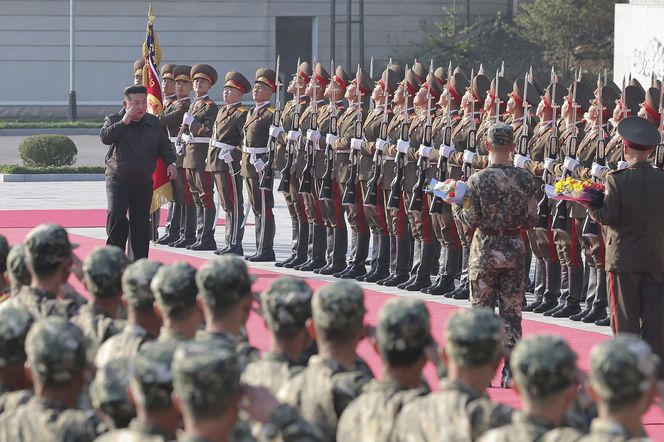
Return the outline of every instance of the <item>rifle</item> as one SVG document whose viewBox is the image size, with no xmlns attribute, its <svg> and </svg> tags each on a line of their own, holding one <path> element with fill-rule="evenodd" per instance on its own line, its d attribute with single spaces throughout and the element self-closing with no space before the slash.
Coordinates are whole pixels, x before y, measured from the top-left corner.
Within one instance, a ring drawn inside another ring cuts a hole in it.
<svg viewBox="0 0 664 442">
<path fill-rule="evenodd" d="M 364 205 L 370 207 L 375 207 L 377 202 L 378 192 L 378 184 L 382 171 L 382 152 L 376 149 L 374 155 L 374 169 L 372 177 L 367 183 L 367 193 L 364 199 Z M 389 93 L 387 89 L 388 87 L 388 71 L 392 63 L 391 58 L 387 66 L 383 80 L 384 81 L 383 92 L 384 101 L 383 106 L 383 115 L 379 130 L 379 134 L 378 138 L 385 140 L 387 139 L 388 126 L 388 109 Z"/>
<path fill-rule="evenodd" d="M 418 160 L 418 179 L 412 190 L 412 197 L 408 208 L 410 211 L 421 212 L 423 208 L 424 188 L 427 174 L 428 158 L 420 156 Z M 432 107 L 432 99 L 433 97 L 430 90 L 431 85 L 428 85 L 427 90 L 428 95 L 427 102 L 427 119 L 424 128 L 422 143 L 424 146 L 431 147 L 432 135 L 432 119 L 431 115 Z M 429 70 L 432 81 L 436 81 L 433 77 L 433 60 L 431 60 Z"/>
<path fill-rule="evenodd" d="M 603 116 L 604 108 L 602 100 L 602 82 L 601 77 L 598 73 L 597 89 L 598 89 L 597 101 L 599 106 L 599 116 L 598 141 L 595 154 L 595 162 L 600 165 L 605 165 L 605 144 L 603 124 Z M 598 235 L 600 230 L 599 226 L 595 220 L 594 221 L 590 215 L 587 215 L 583 226 L 582 235 L 594 237 Z M 591 179 L 596 182 L 600 180 L 594 177 Z"/>
<path fill-rule="evenodd" d="M 273 166 L 276 150 L 277 139 L 271 136 L 268 142 L 269 148 L 269 154 L 260 182 L 259 189 L 264 190 L 272 190 L 274 174 L 272 165 Z M 281 110 L 280 91 L 281 83 L 279 78 L 280 56 L 277 54 L 276 67 L 276 88 L 275 111 L 273 115 L 272 126 L 278 126 L 281 124 Z"/>
<path fill-rule="evenodd" d="M 279 192 L 285 193 L 289 193 L 291 177 L 291 170 L 294 160 L 294 153 L 295 147 L 294 142 L 288 140 L 286 145 L 287 151 L 287 158 L 285 166 L 281 171 L 281 180 L 278 189 Z M 300 126 L 300 91 L 299 78 L 296 83 L 295 106 L 295 111 L 293 117 L 293 122 L 292 129 L 298 131 Z M 300 65 L 300 59 L 298 59 L 298 63 L 296 69 L 296 76 Z"/>
<path fill-rule="evenodd" d="M 298 191 L 299 194 L 312 194 L 312 188 L 314 153 L 315 145 L 309 140 L 307 140 L 305 148 L 306 162 L 303 170 L 299 188 Z M 312 85 L 313 93 L 312 91 L 313 111 L 310 117 L 310 130 L 318 130 L 318 105 L 316 97 L 317 86 L 314 75 L 312 76 L 313 86 Z"/>
<path fill-rule="evenodd" d="M 523 103 L 523 129 L 520 136 L 518 143 L 518 151 L 520 155 L 526 156 L 528 155 L 529 129 L 529 118 L 530 114 L 529 107 L 527 100 L 528 84 L 529 80 L 528 76 L 528 72 L 526 72 L 524 78 L 524 87 L 522 105 Z"/>
<path fill-rule="evenodd" d="M 334 158 L 334 153 L 331 145 L 326 143 L 325 152 L 325 159 L 326 169 L 322 179 L 322 183 L 319 195 L 319 198 L 323 200 L 332 200 L 333 195 L 332 190 L 332 181 Z M 330 123 L 329 134 L 337 136 L 337 131 L 338 111 L 336 102 L 332 97 L 330 104 L 333 110 L 333 114 L 330 119 Z M 334 71 L 334 62 L 332 59 L 331 64 L 331 76 Z"/>
<path fill-rule="evenodd" d="M 399 209 L 401 198 L 401 191 L 404 172 L 405 154 L 397 152 L 395 163 L 396 173 L 391 185 L 390 193 L 388 199 L 388 208 L 393 209 Z M 410 118 L 408 111 L 408 97 L 409 99 L 407 84 L 404 84 L 403 89 L 404 103 L 402 107 L 402 112 L 403 118 L 400 127 L 400 139 L 407 142 L 409 138 Z M 405 72 L 408 72 L 408 67 L 406 64 Z M 404 83 L 406 83 L 406 73 L 404 76 Z"/>
<path fill-rule="evenodd" d="M 451 146 L 451 136 L 452 132 L 450 100 L 448 92 L 448 101 L 446 113 L 446 124 L 443 130 L 443 145 L 447 146 Z M 439 181 L 445 181 L 447 173 L 447 159 L 440 153 L 437 164 L 437 175 Z M 433 196 L 429 212 L 432 214 L 441 214 L 443 207 L 443 201 L 440 197 Z M 448 91 L 450 86 L 452 65 L 450 60 L 448 67 L 447 78 Z"/>
<path fill-rule="evenodd" d="M 660 124 L 659 128 L 660 134 L 660 143 L 657 145 L 656 150 L 655 167 L 661 170 L 664 170 L 664 85 L 660 90 L 660 105 L 659 109 L 660 117 Z"/>
<path fill-rule="evenodd" d="M 350 172 L 349 177 L 345 184 L 345 188 L 342 200 L 342 205 L 354 205 L 355 203 L 356 183 L 358 171 L 358 166 L 357 151 L 353 148 L 350 153 Z M 359 84 L 359 78 L 357 83 L 357 111 L 354 132 L 354 138 L 361 139 L 363 130 L 362 113 L 362 95 Z M 360 73 L 360 67 L 358 63 L 357 73 Z"/>
<path fill-rule="evenodd" d="M 471 99 L 470 97 L 471 104 L 470 127 L 467 138 L 467 144 L 466 149 L 472 152 L 476 152 L 476 133 L 475 108 L 475 98 L 471 91 Z M 461 181 L 465 181 L 469 178 L 472 173 L 472 165 L 464 161 L 463 164 Z M 471 70 L 471 82 L 474 77 L 474 72 Z"/>
<path fill-rule="evenodd" d="M 500 100 L 499 91 L 499 83 L 500 73 L 497 69 L 495 77 L 495 95 L 494 99 L 495 101 L 495 105 L 496 123 L 501 122 L 500 105 L 503 102 Z M 504 72 L 504 61 L 502 68 Z"/>
<path fill-rule="evenodd" d="M 551 97 L 552 119 L 552 131 L 547 141 L 545 148 L 545 156 L 554 159 L 557 157 L 558 147 L 557 117 L 557 110 L 558 106 L 556 102 L 556 78 L 555 69 L 553 66 L 551 72 L 552 93 Z M 545 192 L 538 204 L 538 221 L 534 229 L 539 229 L 548 230 L 548 221 L 551 214 L 550 211 L 548 198 Z M 546 185 L 551 178 L 548 170 L 544 169 L 542 179 Z"/>
</svg>

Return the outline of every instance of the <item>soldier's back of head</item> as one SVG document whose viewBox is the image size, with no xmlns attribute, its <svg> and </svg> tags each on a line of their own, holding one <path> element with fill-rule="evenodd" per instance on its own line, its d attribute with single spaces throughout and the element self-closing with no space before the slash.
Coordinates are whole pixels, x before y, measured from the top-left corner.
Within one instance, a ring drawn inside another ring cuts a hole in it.
<svg viewBox="0 0 664 442">
<path fill-rule="evenodd" d="M 255 278 L 250 276 L 245 261 L 236 256 L 225 255 L 207 261 L 198 270 L 196 274 L 196 282 L 198 289 L 198 295 L 212 312 L 222 315 L 242 301 L 251 296 L 251 285 Z"/>
<path fill-rule="evenodd" d="M 357 338 L 362 330 L 366 311 L 364 304 L 364 295 L 363 290 L 357 283 L 346 281 L 340 281 L 326 286 L 315 292 L 312 301 L 312 316 L 318 334 L 320 338 L 328 341 L 342 343 Z"/>
<path fill-rule="evenodd" d="M 114 246 L 103 246 L 95 249 L 84 259 L 82 268 L 86 287 L 92 296 L 97 297 L 108 297 L 119 296 L 122 291 L 121 279 L 124 271 L 130 262 L 121 249 Z"/>
</svg>

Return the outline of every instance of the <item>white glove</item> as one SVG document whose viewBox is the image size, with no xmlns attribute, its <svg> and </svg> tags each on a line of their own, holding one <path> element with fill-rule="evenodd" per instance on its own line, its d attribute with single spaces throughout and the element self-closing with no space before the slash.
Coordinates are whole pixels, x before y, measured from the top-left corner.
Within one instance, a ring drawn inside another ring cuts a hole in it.
<svg viewBox="0 0 664 442">
<path fill-rule="evenodd" d="M 629 163 L 621 160 L 622 161 L 618 161 L 617 166 L 617 170 L 623 170 L 629 167 Z"/>
<path fill-rule="evenodd" d="M 187 112 L 183 115 L 183 118 L 182 123 L 185 125 L 189 126 L 194 120 L 194 116 L 191 114 Z"/>
<path fill-rule="evenodd" d="M 530 161 L 530 157 L 528 155 L 524 155 L 516 154 L 514 157 L 514 166 L 523 169 L 528 161 Z"/>
<path fill-rule="evenodd" d="M 408 150 L 410 147 L 410 142 L 405 140 L 401 140 L 401 138 L 397 143 L 397 148 L 399 153 L 401 153 L 406 154 Z"/>
<path fill-rule="evenodd" d="M 591 167 L 591 175 L 596 178 L 601 178 L 603 175 L 603 171 L 607 169 L 607 167 L 594 162 L 593 163 Z"/>
<path fill-rule="evenodd" d="M 254 169 L 255 167 L 256 172 L 260 173 L 265 167 L 266 163 L 264 163 L 262 159 L 258 158 L 254 164 Z"/>
<path fill-rule="evenodd" d="M 379 139 L 376 140 L 375 145 L 376 150 L 380 152 L 383 152 L 388 143 L 387 141 L 379 138 Z"/>
<path fill-rule="evenodd" d="M 185 148 L 184 144 L 177 144 L 176 147 L 176 154 L 179 156 L 183 156 L 184 154 L 184 148 Z"/>
<path fill-rule="evenodd" d="M 219 152 L 218 158 L 222 160 L 228 164 L 232 163 L 233 160 L 231 152 L 228 150 L 223 150 Z"/>
<path fill-rule="evenodd" d="M 567 156 L 564 161 L 563 165 L 568 171 L 573 172 L 578 165 L 579 165 L 579 161 L 569 156 Z"/>
<path fill-rule="evenodd" d="M 307 139 L 309 139 L 314 145 L 318 145 L 321 135 L 319 131 L 310 129 L 307 132 Z"/>
<path fill-rule="evenodd" d="M 432 148 L 421 144 L 418 150 L 419 155 L 422 157 L 428 158 L 430 155 Z"/>
<path fill-rule="evenodd" d="M 351 141 L 350 145 L 351 149 L 360 151 L 362 146 L 363 141 L 362 139 L 352 138 L 351 137 Z"/>
<path fill-rule="evenodd" d="M 273 138 L 277 138 L 280 134 L 284 132 L 284 130 L 282 127 L 278 126 L 270 125 L 269 132 L 269 136 Z"/>
<path fill-rule="evenodd" d="M 548 157 L 544 159 L 544 168 L 551 173 L 554 173 L 553 167 L 557 164 L 560 163 L 555 159 L 553 159 L 549 157 Z"/>
<path fill-rule="evenodd" d="M 331 145 L 338 137 L 335 135 L 330 133 L 326 135 L 326 143 L 327 145 Z"/>
<path fill-rule="evenodd" d="M 292 130 L 288 132 L 288 139 L 289 141 L 298 142 L 302 135 L 303 134 L 299 131 Z"/>
<path fill-rule="evenodd" d="M 440 155 L 444 157 L 446 159 L 448 159 L 451 154 L 455 152 L 455 150 L 453 147 L 442 144 L 440 146 Z"/>
<path fill-rule="evenodd" d="M 477 155 L 476 153 L 468 150 L 465 150 L 463 155 L 463 159 L 464 163 L 471 164 L 472 164 Z"/>
</svg>

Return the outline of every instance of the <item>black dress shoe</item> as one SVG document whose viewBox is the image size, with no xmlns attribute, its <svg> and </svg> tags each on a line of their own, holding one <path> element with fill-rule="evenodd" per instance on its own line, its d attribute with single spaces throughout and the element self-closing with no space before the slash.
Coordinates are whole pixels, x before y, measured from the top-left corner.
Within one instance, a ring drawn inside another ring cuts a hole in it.
<svg viewBox="0 0 664 442">
<path fill-rule="evenodd" d="M 426 293 L 437 296 L 443 295 L 448 292 L 455 290 L 454 281 L 453 277 L 449 276 L 445 276 L 440 279 L 439 284 L 429 287 Z"/>
<path fill-rule="evenodd" d="M 443 295 L 445 298 L 449 298 L 451 299 L 464 288 L 464 284 L 460 284 L 458 287 L 449 291 L 444 293 Z"/>
<path fill-rule="evenodd" d="M 293 268 L 306 262 L 307 261 L 306 257 L 296 257 L 295 259 L 291 261 L 284 264 L 283 267 L 286 268 Z"/>
<path fill-rule="evenodd" d="M 227 245 L 222 248 L 215 250 L 214 253 L 216 255 L 222 255 L 225 251 L 229 249 L 229 246 Z"/>
<path fill-rule="evenodd" d="M 541 302 L 541 304 L 537 307 L 532 310 L 535 313 L 544 313 L 556 307 L 557 305 L 557 301 L 552 301 L 548 302 Z"/>
<path fill-rule="evenodd" d="M 327 264 L 320 268 L 315 269 L 312 271 L 316 274 L 321 274 L 319 273 L 323 270 L 325 270 L 331 266 L 330 262 L 329 264 L 328 262 Z"/>
<path fill-rule="evenodd" d="M 565 305 L 564 302 L 561 302 L 561 303 L 552 308 L 547 311 L 543 313 L 543 316 L 547 316 L 547 317 L 551 316 L 555 313 L 563 309 Z"/>
<path fill-rule="evenodd" d="M 610 326 L 610 317 L 606 316 L 608 317 L 606 317 L 595 322 L 595 325 L 602 326 Z"/>
<path fill-rule="evenodd" d="M 157 240 L 157 244 L 162 245 L 167 245 L 178 240 L 180 236 L 176 235 L 165 234 Z"/>
<path fill-rule="evenodd" d="M 592 309 L 592 303 L 590 303 L 586 302 L 586 306 L 583 310 L 576 314 L 569 317 L 570 320 L 575 321 L 581 321 L 585 316 L 589 314 Z"/>
<path fill-rule="evenodd" d="M 452 299 L 459 300 L 465 300 L 469 299 L 470 295 L 469 287 L 465 286 L 461 290 L 452 296 Z"/>
<path fill-rule="evenodd" d="M 417 279 L 412 283 L 406 286 L 404 290 L 411 291 L 420 291 L 422 288 L 431 286 L 431 282 L 430 278 L 424 278 L 422 279 Z"/>
<path fill-rule="evenodd" d="M 377 285 L 383 286 L 384 284 L 395 276 L 391 272 L 389 275 L 382 279 L 377 281 Z"/>
<path fill-rule="evenodd" d="M 577 304 L 565 304 L 564 307 L 557 311 L 551 315 L 552 317 L 557 318 L 569 317 L 576 314 L 580 312 L 580 306 Z"/>
<path fill-rule="evenodd" d="M 605 307 L 597 307 L 593 306 L 593 308 L 589 311 L 587 315 L 582 318 L 583 323 L 594 323 L 598 321 L 608 317 Z"/>
<path fill-rule="evenodd" d="M 324 275 L 333 275 L 341 272 L 346 269 L 344 268 L 346 267 L 336 266 L 329 266 L 331 267 L 320 269 L 317 274 Z"/>
<path fill-rule="evenodd" d="M 311 259 L 307 259 L 306 261 L 300 264 L 294 266 L 293 268 L 296 270 L 301 270 L 303 266 L 304 267 L 310 264 L 312 261 Z"/>
<path fill-rule="evenodd" d="M 542 300 L 536 300 L 522 308 L 522 312 L 531 312 L 542 304 Z"/>
<path fill-rule="evenodd" d="M 339 277 L 342 279 L 355 279 L 359 276 L 366 274 L 366 269 L 359 267 L 361 268 L 353 268 L 349 271 L 344 273 Z"/>
<path fill-rule="evenodd" d="M 366 280 L 366 278 L 370 277 L 375 273 L 375 269 L 371 269 L 363 275 L 361 275 L 355 278 L 357 282 L 362 282 Z"/>
<path fill-rule="evenodd" d="M 375 272 L 369 276 L 368 276 L 364 278 L 364 282 L 373 283 L 374 283 L 385 278 L 389 275 L 389 272 L 385 271 L 386 272 Z"/>
<path fill-rule="evenodd" d="M 244 257 L 245 260 L 249 261 L 256 256 L 257 256 L 258 252 L 255 252 L 254 254 L 247 256 Z"/>
<path fill-rule="evenodd" d="M 188 240 L 183 238 L 182 238 L 174 243 L 173 243 L 172 247 L 179 248 L 185 248 L 192 245 L 196 242 L 195 238 L 189 239 Z"/>
<path fill-rule="evenodd" d="M 192 249 L 190 248 L 197 245 L 201 242 L 198 240 L 197 240 L 192 244 L 190 244 L 185 247 L 188 250 Z"/>
<path fill-rule="evenodd" d="M 244 255 L 242 246 L 237 246 L 233 247 L 229 247 L 219 253 L 222 255 L 228 255 L 232 254 L 234 255 L 243 256 Z"/>
<path fill-rule="evenodd" d="M 255 255 L 249 258 L 249 261 L 254 262 L 268 262 L 275 261 L 275 255 L 274 250 L 268 250 L 266 251 Z"/>
<path fill-rule="evenodd" d="M 348 272 L 353 269 L 352 265 L 349 265 L 343 269 L 342 270 L 335 273 L 332 276 L 336 278 L 339 278 L 344 274 Z"/>
<path fill-rule="evenodd" d="M 212 242 L 204 243 L 200 242 L 190 246 L 186 248 L 194 251 L 215 251 L 217 248 L 216 244 L 214 241 L 210 241 Z"/>
<path fill-rule="evenodd" d="M 284 267 L 285 264 L 288 263 L 296 258 L 296 254 L 291 254 L 288 258 L 282 261 L 276 262 L 275 265 L 277 267 Z"/>
<path fill-rule="evenodd" d="M 308 264 L 301 266 L 300 266 L 298 270 L 303 271 L 312 271 L 316 269 L 320 269 L 326 265 L 326 263 L 324 259 L 320 259 L 322 260 L 313 260 L 308 263 Z"/>
<path fill-rule="evenodd" d="M 409 279 L 402 283 L 397 285 L 397 288 L 401 289 L 405 289 L 406 287 L 407 286 L 415 282 L 417 278 L 417 274 L 410 276 Z"/>
<path fill-rule="evenodd" d="M 393 276 L 383 283 L 383 286 L 390 287 L 394 287 L 404 283 L 409 280 L 409 275 L 407 274 L 401 274 L 399 275 L 395 275 Z"/>
</svg>

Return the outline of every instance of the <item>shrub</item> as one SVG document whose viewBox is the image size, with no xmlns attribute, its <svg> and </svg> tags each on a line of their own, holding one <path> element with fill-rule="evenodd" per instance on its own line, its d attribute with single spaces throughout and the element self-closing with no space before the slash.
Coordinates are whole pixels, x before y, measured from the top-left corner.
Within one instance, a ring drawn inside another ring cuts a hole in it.
<svg viewBox="0 0 664 442">
<path fill-rule="evenodd" d="M 19 156 L 25 165 L 29 167 L 64 166 L 68 166 L 74 164 L 76 160 L 77 150 L 75 143 L 69 138 L 63 135 L 38 135 L 25 138 L 18 147 Z"/>
</svg>

